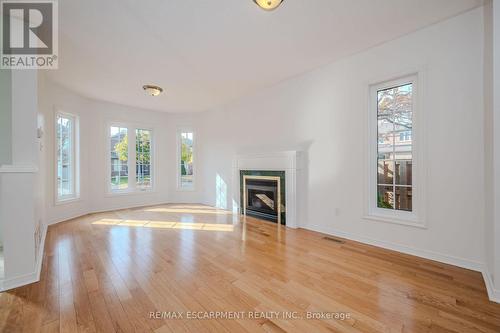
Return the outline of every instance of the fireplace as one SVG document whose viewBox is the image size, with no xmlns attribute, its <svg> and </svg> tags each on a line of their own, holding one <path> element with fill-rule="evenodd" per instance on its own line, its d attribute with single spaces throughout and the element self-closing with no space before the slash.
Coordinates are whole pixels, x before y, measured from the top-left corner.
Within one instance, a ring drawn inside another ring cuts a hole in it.
<svg viewBox="0 0 500 333">
<path fill-rule="evenodd" d="M 284 225 L 284 218 L 282 218 L 282 213 L 284 213 L 284 201 L 282 197 L 282 193 L 281 176 L 276 176 L 248 175 L 243 176 L 242 206 L 244 215 L 249 215 Z"/>
<path fill-rule="evenodd" d="M 281 224 L 291 228 L 297 228 L 299 224 L 298 206 L 302 204 L 306 197 L 299 198 L 299 189 L 303 184 L 302 175 L 306 173 L 302 170 L 304 162 L 303 153 L 296 151 L 281 151 L 279 152 L 273 152 L 242 154 L 235 156 L 233 162 L 233 195 L 232 206 L 233 212 L 244 214 L 245 207 L 248 203 L 246 199 L 246 188 L 244 191 L 244 176 L 268 176 L 280 178 Z"/>
</svg>

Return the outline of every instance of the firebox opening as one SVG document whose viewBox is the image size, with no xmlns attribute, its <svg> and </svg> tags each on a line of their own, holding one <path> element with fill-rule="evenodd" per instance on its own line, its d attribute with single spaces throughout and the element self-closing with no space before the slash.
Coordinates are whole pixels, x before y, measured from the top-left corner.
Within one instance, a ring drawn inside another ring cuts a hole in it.
<svg viewBox="0 0 500 333">
<path fill-rule="evenodd" d="M 251 215 L 274 222 L 278 222 L 280 215 L 280 199 L 279 178 L 273 177 L 245 177 L 245 212 L 247 215 Z"/>
</svg>

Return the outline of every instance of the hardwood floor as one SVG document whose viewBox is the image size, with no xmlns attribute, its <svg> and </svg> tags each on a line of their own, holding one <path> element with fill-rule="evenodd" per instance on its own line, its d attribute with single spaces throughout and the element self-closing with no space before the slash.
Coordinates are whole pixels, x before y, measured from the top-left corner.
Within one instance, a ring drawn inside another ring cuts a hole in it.
<svg viewBox="0 0 500 333">
<path fill-rule="evenodd" d="M 3 332 L 224 332 L 433 332 L 500 332 L 500 305 L 488 301 L 484 283 L 479 273 L 350 241 L 342 243 L 325 239 L 323 234 L 302 230 L 293 230 L 255 219 L 234 216 L 227 212 L 200 205 L 162 205 L 90 215 L 49 227 L 40 282 L 0 294 L 0 327 Z M 315 316 L 335 316 L 344 318 L 328 319 L 306 319 L 308 313 Z M 189 319 L 189 317 L 217 317 L 213 319 Z M 158 311 L 157 318 L 151 318 L 151 312 Z"/>
</svg>

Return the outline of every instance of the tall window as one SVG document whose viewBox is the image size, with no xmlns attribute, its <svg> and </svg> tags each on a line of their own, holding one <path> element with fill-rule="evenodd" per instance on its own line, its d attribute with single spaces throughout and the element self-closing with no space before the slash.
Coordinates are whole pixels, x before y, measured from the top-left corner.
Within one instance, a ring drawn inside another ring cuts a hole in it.
<svg viewBox="0 0 500 333">
<path fill-rule="evenodd" d="M 128 156 L 129 152 L 128 147 L 128 128 L 120 127 L 110 126 L 110 159 L 111 171 L 110 177 L 111 183 L 111 191 L 124 190 L 128 189 L 128 180 L 129 176 L 128 167 Z"/>
<path fill-rule="evenodd" d="M 413 208 L 413 181 L 412 177 L 413 159 L 412 133 L 413 127 L 414 83 L 410 81 L 408 82 L 385 88 L 377 89 L 376 93 L 377 99 L 377 201 L 377 207 L 383 209 L 405 211 L 411 212 Z"/>
<path fill-rule="evenodd" d="M 56 160 L 57 197 L 57 201 L 61 201 L 78 198 L 78 183 L 77 176 L 78 172 L 77 163 L 77 154 L 78 152 L 76 144 L 77 138 L 77 121 L 75 116 L 67 114 L 58 113 L 56 116 L 56 128 L 55 132 L 56 136 Z"/>
<path fill-rule="evenodd" d="M 151 187 L 151 131 L 142 129 L 136 129 L 136 186 L 139 188 L 146 188 Z"/>
<path fill-rule="evenodd" d="M 180 144 L 179 151 L 180 149 L 179 172 L 179 187 L 182 189 L 193 189 L 194 185 L 194 167 L 193 163 L 194 155 L 194 137 L 193 132 L 180 132 Z"/>
</svg>

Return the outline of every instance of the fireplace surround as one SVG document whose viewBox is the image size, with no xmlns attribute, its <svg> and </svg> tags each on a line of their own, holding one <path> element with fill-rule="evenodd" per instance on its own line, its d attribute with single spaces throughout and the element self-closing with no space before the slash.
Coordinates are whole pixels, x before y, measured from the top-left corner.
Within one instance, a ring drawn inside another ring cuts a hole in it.
<svg viewBox="0 0 500 333">
<path fill-rule="evenodd" d="M 281 171 L 247 170 L 240 170 L 240 185 L 241 190 L 240 194 L 242 211 L 243 215 L 248 215 L 256 217 L 280 224 L 286 224 L 286 209 L 285 186 L 284 182 L 285 178 L 285 173 Z"/>
<path fill-rule="evenodd" d="M 281 178 L 280 189 L 283 210 L 281 212 L 281 224 L 285 224 L 286 227 L 295 228 L 299 227 L 299 220 L 302 213 L 303 215 L 303 194 L 298 189 L 303 189 L 302 180 L 303 156 L 302 152 L 296 151 L 282 151 L 278 152 L 254 153 L 236 155 L 233 160 L 233 171 L 232 182 L 233 186 L 232 197 L 232 209 L 235 214 L 244 214 L 243 195 L 243 175 L 279 176 Z"/>
</svg>

